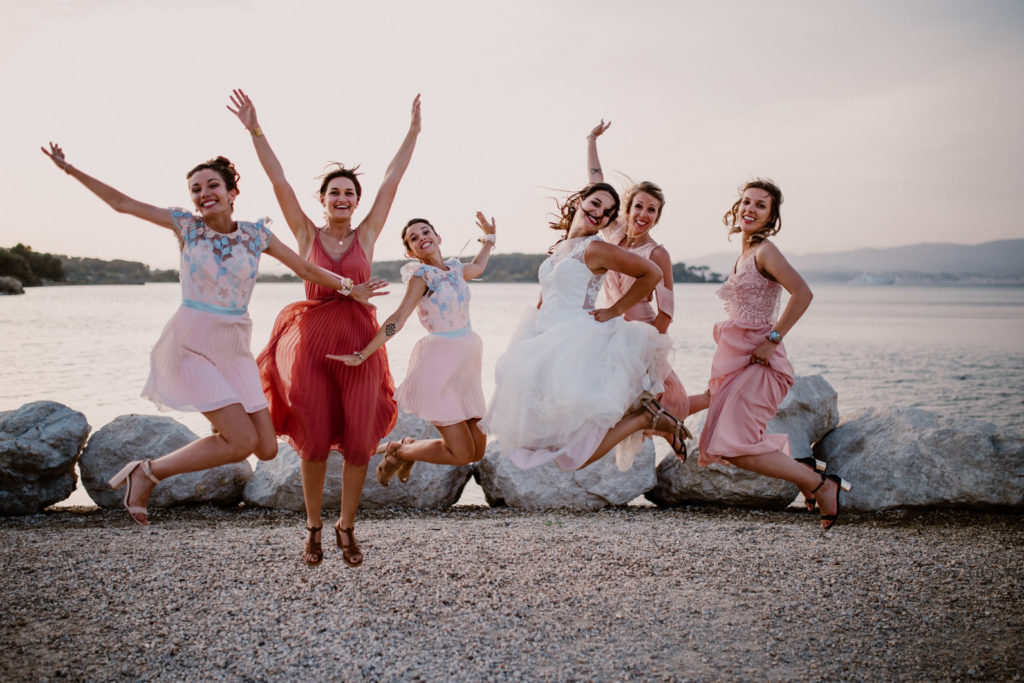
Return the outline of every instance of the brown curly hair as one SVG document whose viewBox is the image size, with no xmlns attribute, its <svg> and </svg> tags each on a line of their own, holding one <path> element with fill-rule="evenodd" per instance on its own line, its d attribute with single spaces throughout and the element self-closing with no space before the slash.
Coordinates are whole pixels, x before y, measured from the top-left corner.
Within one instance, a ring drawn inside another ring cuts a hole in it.
<svg viewBox="0 0 1024 683">
<path fill-rule="evenodd" d="M 568 196 L 563 202 L 557 205 L 559 212 L 559 219 L 555 221 L 549 221 L 549 228 L 565 232 L 560 239 L 549 250 L 550 254 L 556 245 L 566 239 L 577 209 L 578 203 L 597 192 L 602 191 L 609 193 L 613 197 L 614 205 L 607 214 L 609 225 L 617 218 L 620 205 L 620 198 L 614 187 L 607 183 L 599 182 L 590 184 L 581 190 Z"/>
<path fill-rule="evenodd" d="M 201 170 L 212 170 L 216 172 L 220 175 L 229 191 L 233 190 L 239 193 L 238 182 L 240 176 L 232 162 L 222 155 L 197 165 L 187 173 L 186 178 L 187 180 Z"/>
<path fill-rule="evenodd" d="M 654 224 L 656 225 L 662 215 L 662 211 L 665 205 L 665 198 L 662 189 L 654 183 L 649 181 L 643 181 L 630 187 L 625 194 L 622 203 L 626 208 L 626 213 L 628 217 L 630 206 L 633 200 L 638 193 L 643 192 L 650 195 L 659 201 L 658 213 Z"/>
<path fill-rule="evenodd" d="M 784 198 L 780 189 L 771 178 L 758 177 L 739 187 L 738 192 L 739 197 L 729 210 L 723 216 L 723 224 L 730 229 L 728 233 L 730 240 L 733 234 L 743 232 L 737 223 L 740 204 L 744 192 L 748 189 L 760 189 L 768 193 L 772 199 L 768 220 L 764 227 L 749 238 L 752 243 L 760 242 L 777 233 L 781 230 L 782 223 L 781 218 L 781 208 Z"/>
</svg>

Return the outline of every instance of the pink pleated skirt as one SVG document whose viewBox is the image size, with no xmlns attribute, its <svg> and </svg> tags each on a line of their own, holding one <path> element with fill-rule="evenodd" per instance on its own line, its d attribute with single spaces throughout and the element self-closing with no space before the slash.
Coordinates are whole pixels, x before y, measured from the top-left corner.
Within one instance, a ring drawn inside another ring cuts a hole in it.
<svg viewBox="0 0 1024 683">
<path fill-rule="evenodd" d="M 150 374 L 141 396 L 151 399 L 161 410 L 176 410 L 209 412 L 238 402 L 250 414 L 268 407 L 251 347 L 252 324 L 248 315 L 224 315 L 181 306 L 167 323 L 151 353 L 150 360 Z"/>
<path fill-rule="evenodd" d="M 482 340 L 474 331 L 453 338 L 434 334 L 430 334 L 420 339 L 413 348 L 406 377 L 394 394 L 400 408 L 437 426 L 445 426 L 484 416 L 486 408 L 481 382 L 482 362 Z"/>
<path fill-rule="evenodd" d="M 765 433 L 766 425 L 774 416 L 793 383 L 794 374 L 783 344 L 779 344 L 768 365 L 750 364 L 752 351 L 765 340 L 771 326 L 753 328 L 743 327 L 731 319 L 716 324 L 714 331 L 717 348 L 713 360 L 709 384 L 711 399 L 699 444 L 699 465 L 707 465 L 737 456 L 768 454 L 777 450 L 789 454 L 788 435 Z"/>
</svg>

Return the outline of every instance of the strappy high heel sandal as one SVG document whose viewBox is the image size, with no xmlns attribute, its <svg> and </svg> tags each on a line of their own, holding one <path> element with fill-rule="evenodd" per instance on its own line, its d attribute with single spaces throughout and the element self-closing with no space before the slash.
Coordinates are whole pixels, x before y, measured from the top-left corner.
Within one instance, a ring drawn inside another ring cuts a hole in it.
<svg viewBox="0 0 1024 683">
<path fill-rule="evenodd" d="M 694 438 L 682 421 L 670 413 L 654 398 L 646 398 L 641 400 L 641 406 L 652 415 L 651 430 L 662 433 L 668 432 L 671 436 L 669 442 L 672 449 L 681 461 L 685 462 L 687 458 L 687 451 L 685 440 Z M 658 423 L 663 416 L 669 421 L 671 426 L 670 430 L 658 429 Z"/>
<path fill-rule="evenodd" d="M 794 458 L 795 461 L 805 465 L 818 472 L 824 472 L 827 466 L 826 462 L 817 459 L 811 456 L 800 458 Z M 809 512 L 813 512 L 816 508 L 816 502 L 813 496 L 808 492 L 804 493 L 805 507 Z"/>
<path fill-rule="evenodd" d="M 392 441 L 377 449 L 378 453 L 383 452 L 383 456 L 375 470 L 375 475 L 378 482 L 382 487 L 387 487 L 404 462 L 397 456 L 396 451 L 400 447 L 401 443 L 397 441 Z"/>
<path fill-rule="evenodd" d="M 115 490 L 126 484 L 126 489 L 123 501 L 123 506 L 127 511 L 134 522 L 141 526 L 148 526 L 148 515 L 146 507 L 138 506 L 131 506 L 129 502 L 132 492 L 132 481 L 131 476 L 136 468 L 140 468 L 145 476 L 155 485 L 162 481 L 153 475 L 149 460 L 136 460 L 128 463 L 116 474 L 109 480 L 108 485 Z"/>
<path fill-rule="evenodd" d="M 821 481 L 817 487 L 811 491 L 812 494 L 816 493 L 823 486 L 827 480 L 831 480 L 836 483 L 837 487 L 836 492 L 836 510 L 834 514 L 821 514 L 820 519 L 829 523 L 822 528 L 823 532 L 830 530 L 835 524 L 839 516 L 840 510 L 840 491 L 850 491 L 852 487 L 850 483 L 835 474 L 821 474 Z"/>
<path fill-rule="evenodd" d="M 313 540 L 313 535 L 322 531 L 322 524 L 317 527 L 306 527 L 307 532 L 309 532 L 304 548 L 304 561 L 306 565 L 311 567 L 319 565 L 322 561 L 323 555 L 321 540 Z M 306 558 L 307 554 L 315 559 L 311 560 Z"/>
<path fill-rule="evenodd" d="M 362 564 L 364 558 L 354 536 L 354 526 L 347 529 L 342 529 L 335 523 L 334 528 L 336 535 L 336 541 L 337 545 L 342 551 L 342 558 L 346 565 L 353 567 L 357 567 Z M 349 543 L 343 543 L 343 536 L 347 537 Z M 354 556 L 358 556 L 358 560 L 353 559 Z"/>
<path fill-rule="evenodd" d="M 401 464 L 396 474 L 397 479 L 402 483 L 407 483 L 411 477 L 411 471 L 415 462 L 414 460 L 401 460 Z M 402 445 L 406 445 L 415 442 L 415 438 L 407 437 L 402 439 Z"/>
</svg>

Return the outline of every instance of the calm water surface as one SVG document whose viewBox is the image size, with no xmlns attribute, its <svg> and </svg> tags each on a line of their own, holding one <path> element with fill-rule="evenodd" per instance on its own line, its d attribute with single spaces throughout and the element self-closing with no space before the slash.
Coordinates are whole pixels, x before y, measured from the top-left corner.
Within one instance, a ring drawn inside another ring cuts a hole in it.
<svg viewBox="0 0 1024 683">
<path fill-rule="evenodd" d="M 859 287 L 815 284 L 815 301 L 785 342 L 798 375 L 822 374 L 838 392 L 841 417 L 870 406 L 909 406 L 992 422 L 1011 431 L 1024 432 L 1024 289 L 971 287 Z M 94 430 L 127 413 L 159 414 L 152 403 L 138 396 L 148 376 L 148 352 L 180 302 L 180 286 L 170 283 L 139 286 L 93 286 L 30 288 L 25 295 L 0 297 L 0 346 L 5 353 L 0 369 L 0 412 L 37 400 L 55 400 L 84 413 Z M 685 284 L 676 286 L 677 317 L 671 329 L 675 352 L 673 365 L 690 393 L 703 392 L 714 349 L 710 328 L 725 315 L 714 285 Z M 472 283 L 472 325 L 484 340 L 484 392 L 489 397 L 494 387 L 494 365 L 523 311 L 536 304 L 539 285 Z M 301 283 L 257 284 L 249 310 L 254 323 L 253 351 L 258 353 L 267 340 L 276 314 L 284 305 L 304 297 Z M 387 345 L 396 382 L 404 378 L 412 346 L 424 332 L 414 314 L 403 331 Z M 379 321 L 391 313 L 401 300 L 401 285 L 392 284 L 390 296 L 377 298 Z M 203 436 L 210 430 L 205 418 L 195 413 L 167 413 Z"/>
</svg>

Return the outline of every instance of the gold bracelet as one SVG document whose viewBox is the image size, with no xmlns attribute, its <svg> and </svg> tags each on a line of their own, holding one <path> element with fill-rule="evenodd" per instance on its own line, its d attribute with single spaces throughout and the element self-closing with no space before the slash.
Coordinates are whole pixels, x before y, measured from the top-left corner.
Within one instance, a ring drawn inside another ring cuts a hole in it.
<svg viewBox="0 0 1024 683">
<path fill-rule="evenodd" d="M 260 137 L 264 135 L 259 125 L 253 127 L 250 131 L 253 137 Z"/>
</svg>

